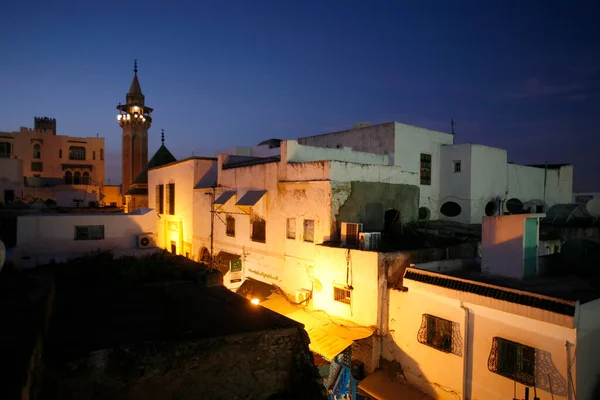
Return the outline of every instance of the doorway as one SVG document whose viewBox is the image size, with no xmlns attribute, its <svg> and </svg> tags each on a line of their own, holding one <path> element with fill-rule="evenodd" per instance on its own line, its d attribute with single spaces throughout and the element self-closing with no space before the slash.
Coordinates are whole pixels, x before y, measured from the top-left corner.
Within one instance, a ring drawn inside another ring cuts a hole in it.
<svg viewBox="0 0 600 400">
<path fill-rule="evenodd" d="M 171 241 L 170 243 L 171 249 L 171 253 L 173 254 L 177 254 L 177 245 L 175 241 Z"/>
</svg>

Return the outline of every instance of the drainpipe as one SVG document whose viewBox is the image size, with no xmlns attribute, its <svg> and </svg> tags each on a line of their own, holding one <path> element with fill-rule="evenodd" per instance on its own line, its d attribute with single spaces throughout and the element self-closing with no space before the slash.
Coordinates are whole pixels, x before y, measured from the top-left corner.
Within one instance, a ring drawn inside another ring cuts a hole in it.
<svg viewBox="0 0 600 400">
<path fill-rule="evenodd" d="M 571 373 L 571 368 L 570 345 L 569 340 L 565 341 L 566 355 L 567 378 L 566 376 L 567 383 L 567 396 L 568 400 L 572 400 Z"/>
<path fill-rule="evenodd" d="M 463 349 L 463 373 L 462 396 L 462 400 L 468 400 L 467 396 L 468 378 L 468 368 L 469 364 L 468 359 L 469 330 L 469 320 L 470 312 L 469 308 L 465 307 L 461 300 L 460 306 L 465 312 L 464 328 Z"/>
<path fill-rule="evenodd" d="M 546 192 L 547 180 L 548 164 L 549 163 L 545 162 L 545 167 L 544 180 L 543 197 L 544 207 L 545 209 L 546 201 Z"/>
</svg>

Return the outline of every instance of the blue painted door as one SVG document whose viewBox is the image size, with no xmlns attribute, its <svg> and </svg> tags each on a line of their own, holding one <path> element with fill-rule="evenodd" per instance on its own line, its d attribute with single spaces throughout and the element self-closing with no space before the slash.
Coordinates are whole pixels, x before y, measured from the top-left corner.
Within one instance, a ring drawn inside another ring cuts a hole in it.
<svg viewBox="0 0 600 400">
<path fill-rule="evenodd" d="M 538 237 L 538 218 L 526 218 L 525 221 L 524 233 L 523 264 L 523 269 L 524 277 L 533 277 L 536 275 L 537 263 Z"/>
</svg>

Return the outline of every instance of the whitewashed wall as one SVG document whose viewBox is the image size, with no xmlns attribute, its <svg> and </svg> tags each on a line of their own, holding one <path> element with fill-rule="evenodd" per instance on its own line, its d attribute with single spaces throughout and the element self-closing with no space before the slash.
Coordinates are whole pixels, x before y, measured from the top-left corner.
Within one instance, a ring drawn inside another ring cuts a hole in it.
<svg viewBox="0 0 600 400">
<path fill-rule="evenodd" d="M 400 362 L 405 375 L 410 382 L 435 398 L 453 400 L 462 397 L 464 391 L 469 399 L 503 400 L 513 398 L 514 384 L 512 380 L 492 372 L 487 368 L 493 339 L 497 336 L 539 349 L 536 369 L 537 395 L 541 400 L 568 399 L 566 391 L 567 365 L 565 353 L 565 341 L 576 344 L 576 330 L 494 309 L 494 304 L 503 302 L 489 298 L 489 307 L 460 301 L 442 294 L 449 289 L 437 288 L 434 293 L 427 284 L 405 280 L 406 292 L 392 290 L 390 294 L 389 333 L 384 339 L 383 358 Z M 457 344 L 455 353 L 446 353 L 418 342 L 417 337 L 422 323 L 423 313 L 450 320 L 456 325 L 453 337 Z M 554 392 L 553 397 L 547 384 L 543 384 L 548 373 L 552 375 Z M 524 398 L 524 385 L 516 383 L 517 398 Z M 573 379 L 575 380 L 575 367 L 573 367 Z M 533 388 L 529 396 L 533 399 Z"/>
<path fill-rule="evenodd" d="M 156 213 L 152 210 L 146 209 L 143 214 L 100 213 L 96 214 L 51 214 L 19 216 L 17 220 L 17 243 L 14 258 L 15 264 L 25 266 L 33 266 L 46 263 L 51 259 L 58 261 L 65 260 L 87 252 L 101 250 L 137 249 L 137 236 L 142 233 L 154 232 L 156 227 Z M 105 238 L 101 240 L 75 240 L 75 226 L 83 226 L 86 225 L 103 225 Z"/>
</svg>

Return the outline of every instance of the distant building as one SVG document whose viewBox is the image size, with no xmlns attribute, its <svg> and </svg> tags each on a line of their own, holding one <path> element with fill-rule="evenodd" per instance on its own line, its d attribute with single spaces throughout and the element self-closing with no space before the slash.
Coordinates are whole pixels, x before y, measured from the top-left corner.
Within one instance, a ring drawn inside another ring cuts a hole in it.
<svg viewBox="0 0 600 400">
<path fill-rule="evenodd" d="M 581 204 L 585 204 L 590 200 L 594 198 L 600 198 L 600 192 L 574 192 L 573 194 L 572 203 Z"/>
<path fill-rule="evenodd" d="M 15 158 L 0 158 L 0 204 L 2 205 L 9 204 L 15 201 L 20 195 L 23 179 L 23 171 L 22 173 L 23 164 L 22 160 Z"/>
<path fill-rule="evenodd" d="M 410 183 L 418 186 L 420 190 L 419 213 L 420 219 L 443 219 L 465 223 L 480 223 L 483 216 L 525 211 L 544 212 L 555 203 L 567 203 L 571 201 L 573 168 L 570 164 L 525 166 L 508 163 L 506 150 L 477 144 L 455 144 L 453 135 L 396 122 L 391 122 L 378 125 L 360 124 L 349 130 L 300 138 L 300 144 L 330 148 L 348 147 L 356 151 L 387 155 L 394 165 L 400 167 L 403 172 L 410 174 Z"/>
<path fill-rule="evenodd" d="M 35 117 L 33 129 L 22 127 L 19 132 L 0 132 L 0 158 L 17 158 L 22 161 L 21 189 L 15 193 L 15 198 L 22 199 L 29 198 L 56 199 L 56 192 L 62 184 L 69 186 L 68 190 L 74 190 L 87 193 L 93 191 L 100 192 L 104 184 L 105 165 L 104 156 L 104 138 L 94 137 L 76 137 L 57 134 L 55 119 L 43 117 Z"/>
</svg>

